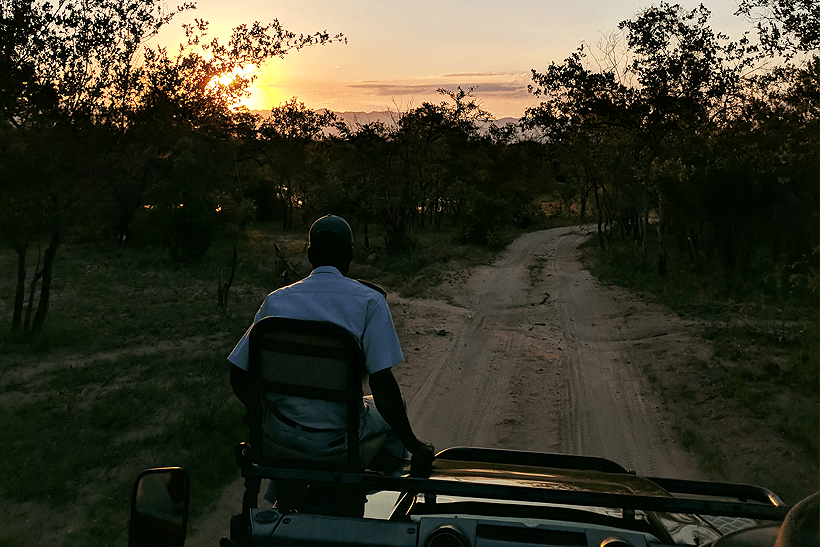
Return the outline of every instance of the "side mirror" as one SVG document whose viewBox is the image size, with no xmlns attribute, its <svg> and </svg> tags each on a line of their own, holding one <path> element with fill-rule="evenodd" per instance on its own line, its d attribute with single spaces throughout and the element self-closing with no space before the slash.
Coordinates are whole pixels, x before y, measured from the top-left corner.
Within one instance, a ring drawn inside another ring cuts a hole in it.
<svg viewBox="0 0 820 547">
<path fill-rule="evenodd" d="M 131 499 L 131 511 L 129 529 L 129 547 L 182 547 L 186 538 L 190 485 L 189 475 L 184 469 L 175 467 L 149 469 L 140 473 L 135 482 Z"/>
</svg>

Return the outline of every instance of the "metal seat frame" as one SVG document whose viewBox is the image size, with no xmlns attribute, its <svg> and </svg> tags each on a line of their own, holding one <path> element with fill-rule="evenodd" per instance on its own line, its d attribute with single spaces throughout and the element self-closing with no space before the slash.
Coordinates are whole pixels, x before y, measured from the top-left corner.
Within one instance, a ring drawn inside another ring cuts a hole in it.
<svg viewBox="0 0 820 547">
<path fill-rule="evenodd" d="M 350 472 L 358 472 L 364 469 L 360 461 L 359 414 L 362 403 L 362 383 L 365 372 L 364 355 L 357 340 L 350 332 L 332 323 L 276 317 L 266 317 L 256 323 L 249 334 L 249 384 L 251 400 L 258 402 L 248 409 L 251 461 L 253 466 Z M 300 458 L 283 458 L 264 453 L 263 430 L 263 396 L 269 392 L 318 400 L 344 403 L 346 410 L 347 449 L 345 458 L 336 458 L 332 461 L 312 461 Z M 243 469 L 246 490 L 243 502 L 243 513 L 257 506 L 260 479 L 247 476 Z"/>
</svg>

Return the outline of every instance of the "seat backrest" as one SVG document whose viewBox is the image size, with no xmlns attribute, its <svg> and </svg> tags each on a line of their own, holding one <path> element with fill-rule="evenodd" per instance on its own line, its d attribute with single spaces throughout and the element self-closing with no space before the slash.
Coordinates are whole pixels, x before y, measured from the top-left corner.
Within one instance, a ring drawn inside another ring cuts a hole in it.
<svg viewBox="0 0 820 547">
<path fill-rule="evenodd" d="M 330 323 L 267 316 L 252 327 L 249 337 L 249 377 L 253 400 L 260 403 L 249 410 L 249 419 L 251 442 L 256 463 L 266 466 L 273 465 L 296 467 L 327 468 L 351 470 L 359 470 L 359 410 L 362 403 L 362 376 L 364 369 L 364 355 L 355 337 L 345 329 Z M 266 454 L 263 445 L 263 397 L 267 392 L 342 403 L 346 406 L 346 416 L 348 447 L 345 459 L 328 462 L 308 462 L 297 457 Z"/>
</svg>

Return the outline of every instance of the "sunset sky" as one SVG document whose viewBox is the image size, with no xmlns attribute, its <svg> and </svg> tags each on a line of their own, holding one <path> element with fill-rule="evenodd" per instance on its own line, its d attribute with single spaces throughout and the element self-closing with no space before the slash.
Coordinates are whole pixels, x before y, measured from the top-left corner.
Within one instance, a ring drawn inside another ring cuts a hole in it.
<svg viewBox="0 0 820 547">
<path fill-rule="evenodd" d="M 634 18 L 638 11 L 653 3 L 634 0 L 449 0 L 401 2 L 390 0 L 276 0 L 262 2 L 250 0 L 197 0 L 197 10 L 178 17 L 159 39 L 168 46 L 181 42 L 180 24 L 196 17 L 210 21 L 210 34 L 226 42 L 232 27 L 242 23 L 265 22 L 277 18 L 287 30 L 305 34 L 326 29 L 331 35 L 342 32 L 349 42 L 308 48 L 271 61 L 260 71 L 247 106 L 253 109 L 269 109 L 295 96 L 310 108 L 365 112 L 408 109 L 425 101 L 441 102 L 436 88 L 473 87 L 483 107 L 497 117 L 522 117 L 525 108 L 538 103 L 526 90 L 531 69 L 542 71 L 553 61 L 560 62 L 585 41 L 594 48 L 603 37 L 616 31 L 619 21 Z M 737 38 L 752 25 L 733 15 L 737 0 L 703 0 L 712 13 L 712 28 Z M 678 3 L 691 10 L 699 3 L 686 0 Z"/>
</svg>

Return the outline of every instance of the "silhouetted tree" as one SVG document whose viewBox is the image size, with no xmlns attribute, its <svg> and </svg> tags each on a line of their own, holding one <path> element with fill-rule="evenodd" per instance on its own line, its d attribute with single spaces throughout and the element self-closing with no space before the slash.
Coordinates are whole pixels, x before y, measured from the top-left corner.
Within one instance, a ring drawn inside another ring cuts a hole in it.
<svg viewBox="0 0 820 547">
<path fill-rule="evenodd" d="M 17 219 L 8 214 L 0 225 L 21 260 L 18 280 L 25 281 L 25 250 L 40 233 L 22 234 L 26 227 L 50 233 L 41 268 L 36 276 L 40 281 L 40 302 L 27 338 L 32 338 L 41 330 L 48 304 L 54 258 L 71 225 L 84 195 L 98 202 L 104 180 L 120 208 L 118 230 L 125 236 L 134 209 L 142 206 L 142 195 L 157 173 L 152 170 L 157 160 L 176 159 L 169 147 L 152 148 L 153 142 L 141 142 L 147 152 L 141 163 L 133 143 L 153 133 L 155 137 L 176 128 L 229 138 L 233 128 L 245 124 L 246 113 L 233 114 L 230 109 L 245 95 L 252 79 L 234 71 L 246 65 L 256 65 L 305 46 L 344 39 L 341 35 L 331 38 L 325 31 L 306 36 L 285 31 L 278 22 L 237 27 L 226 46 L 215 40 L 203 42 L 208 24 L 200 20 L 186 27 L 187 42 L 174 57 L 160 47 L 146 48 L 144 44 L 178 13 L 195 7 L 189 3 L 169 12 L 159 0 L 64 0 L 55 5 L 31 0 L 9 0 L 0 5 L 0 122 L 9 126 L 2 145 L 30 151 L 13 159 L 0 158 L 7 173 L 26 173 L 18 167 L 19 161 L 36 161 L 45 168 L 28 170 L 43 176 L 33 181 L 32 196 L 49 196 L 39 209 L 40 220 L 14 224 Z M 110 154 L 112 142 L 132 146 L 125 162 Z M 37 156 L 28 143 L 52 143 Z M 130 177 L 114 174 L 119 167 L 139 174 Z M 18 181 L 2 191 L 14 194 Z M 14 313 L 15 329 L 20 314 Z"/>
<path fill-rule="evenodd" d="M 755 23 L 763 52 L 767 55 L 780 55 L 790 58 L 800 52 L 810 52 L 820 50 L 820 4 L 815 0 L 742 0 L 735 14 L 743 16 Z"/>
<path fill-rule="evenodd" d="M 4 230 L 18 254 L 18 297 L 25 282 L 25 246 L 20 241 L 33 241 L 48 233 L 43 261 L 34 279 L 40 281 L 40 298 L 34 318 L 25 335 L 30 340 L 40 332 L 48 309 L 53 266 L 57 251 L 64 240 L 82 196 L 100 179 L 100 165 L 92 153 L 103 140 L 94 125 L 115 125 L 122 122 L 122 110 L 132 99 L 135 59 L 143 41 L 153 35 L 178 12 L 167 12 L 160 2 L 131 0 L 120 2 L 109 0 L 79 1 L 67 0 L 56 5 L 28 0 L 11 0 L 0 5 L 0 104 L 3 123 L 13 128 L 7 136 L 21 154 L 1 159 L 19 178 L 5 186 L 11 192 L 25 182 L 33 196 L 47 196 L 32 212 L 37 220 L 16 224 L 11 214 L 0 224 L 9 227 Z M 19 329 L 19 307 L 16 302 L 12 328 Z M 28 168 L 20 169 L 20 162 L 27 162 Z M 36 231 L 23 235 L 26 227 Z"/>
<path fill-rule="evenodd" d="M 294 228 L 294 211 L 299 210 L 306 212 L 311 208 L 306 198 L 308 187 L 313 184 L 319 184 L 326 176 L 328 162 L 324 156 L 320 141 L 325 129 L 335 124 L 336 116 L 330 111 L 315 111 L 306 107 L 295 98 L 272 109 L 270 115 L 262 120 L 258 131 L 259 147 L 256 151 L 255 157 L 263 172 L 263 180 L 260 191 L 270 193 L 279 205 L 283 229 Z"/>
<path fill-rule="evenodd" d="M 637 91 L 621 83 L 617 73 L 612 69 L 596 71 L 587 68 L 587 54 L 582 46 L 560 64 L 552 63 L 543 74 L 533 70 L 533 83 L 529 88 L 533 95 L 546 98 L 538 107 L 528 108 L 522 121 L 525 128 L 539 130 L 542 139 L 560 159 L 559 163 L 563 180 L 574 187 L 570 192 L 580 197 L 581 215 L 585 215 L 587 202 L 591 199 L 596 203 L 599 243 L 604 246 L 605 215 L 614 216 L 601 202 L 608 171 L 623 152 L 622 142 L 638 130 L 644 110 Z"/>
</svg>

